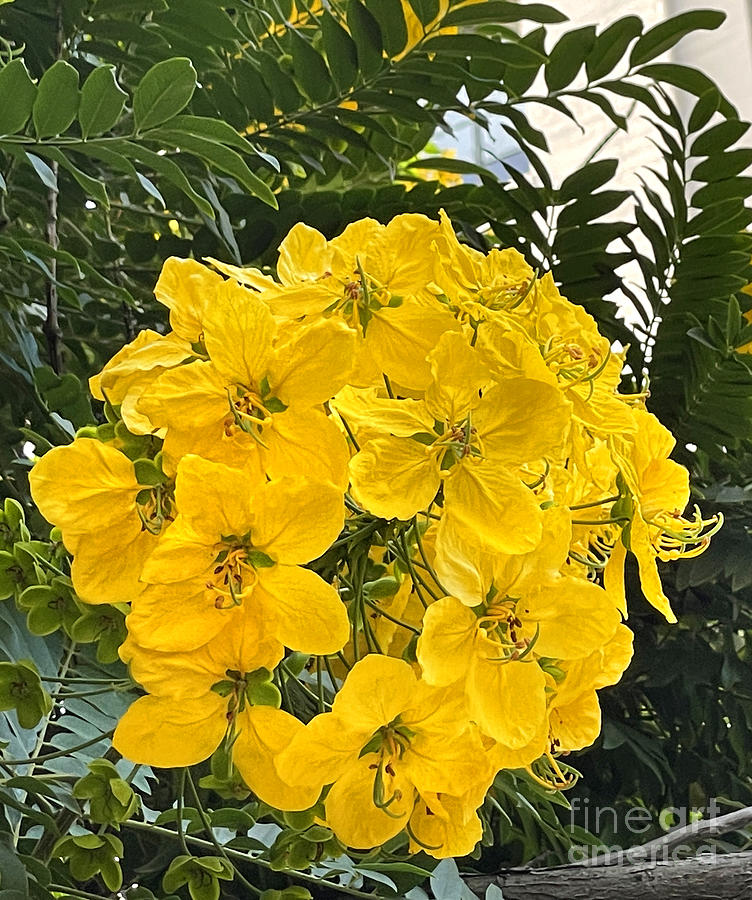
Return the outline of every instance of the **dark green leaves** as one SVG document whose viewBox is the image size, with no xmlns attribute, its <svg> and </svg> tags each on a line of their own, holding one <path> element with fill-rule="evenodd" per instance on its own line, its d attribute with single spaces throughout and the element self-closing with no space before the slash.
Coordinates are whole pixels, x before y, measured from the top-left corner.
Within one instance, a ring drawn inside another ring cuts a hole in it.
<svg viewBox="0 0 752 900">
<path fill-rule="evenodd" d="M 111 129 L 117 122 L 122 112 L 127 96 L 117 83 L 113 66 L 100 66 L 92 71 L 83 85 L 78 115 L 83 139 L 102 134 Z"/>
<path fill-rule="evenodd" d="M 566 178 L 562 184 L 559 193 L 559 202 L 566 203 L 579 197 L 587 197 L 614 177 L 618 166 L 618 161 L 613 159 L 605 159 L 585 166 Z"/>
<path fill-rule="evenodd" d="M 644 34 L 636 43 L 630 56 L 630 67 L 638 66 L 660 55 L 675 45 L 682 37 L 696 30 L 712 30 L 718 28 L 726 19 L 725 13 L 709 10 L 697 10 L 682 13 L 670 19 L 655 26 Z"/>
<path fill-rule="evenodd" d="M 349 34 L 335 18 L 326 10 L 322 15 L 321 22 L 322 41 L 330 71 L 338 89 L 344 91 L 351 87 L 355 82 L 358 74 L 358 58 L 356 46 Z"/>
<path fill-rule="evenodd" d="M 30 77 L 23 59 L 17 58 L 9 63 L 0 70 L 0 98 L 4 99 L 0 107 L 0 134 L 14 134 L 21 131 L 31 114 L 37 92 L 37 88 Z"/>
<path fill-rule="evenodd" d="M 388 56 L 392 57 L 396 56 L 404 50 L 408 41 L 408 35 L 403 6 L 401 0 L 366 0 L 366 6 L 376 19 L 381 30 L 385 49 Z"/>
<path fill-rule="evenodd" d="M 79 107 L 78 72 L 69 63 L 59 59 L 46 71 L 40 80 L 32 112 L 32 117 L 37 137 L 41 139 L 61 134 L 69 127 L 75 118 Z"/>
<path fill-rule="evenodd" d="M 367 77 L 372 76 L 381 69 L 383 61 L 381 32 L 377 21 L 365 6 L 358 0 L 351 0 L 347 8 L 347 23 L 357 49 L 358 64 L 362 74 Z"/>
<path fill-rule="evenodd" d="M 585 61 L 588 79 L 592 81 L 602 78 L 610 73 L 622 58 L 630 42 L 642 32 L 642 21 L 636 16 L 626 16 L 606 28 L 597 37 Z"/>
<path fill-rule="evenodd" d="M 512 23 L 526 20 L 544 24 L 567 22 L 567 16 L 558 10 L 551 6 L 536 3 L 526 4 L 511 2 L 507 0 L 487 0 L 482 2 L 452 10 L 447 15 L 443 21 L 446 26 L 462 25 L 480 23 Z"/>
<path fill-rule="evenodd" d="M 141 132 L 159 125 L 181 112 L 190 101 L 197 85 L 197 74 L 190 60 L 186 58 L 174 58 L 157 63 L 144 75 L 135 90 L 133 101 L 134 120 L 137 130 Z"/>
<path fill-rule="evenodd" d="M 564 34 L 559 40 L 552 51 L 545 69 L 545 80 L 550 91 L 557 91 L 568 86 L 575 78 L 595 42 L 595 26 L 587 26 Z"/>
</svg>

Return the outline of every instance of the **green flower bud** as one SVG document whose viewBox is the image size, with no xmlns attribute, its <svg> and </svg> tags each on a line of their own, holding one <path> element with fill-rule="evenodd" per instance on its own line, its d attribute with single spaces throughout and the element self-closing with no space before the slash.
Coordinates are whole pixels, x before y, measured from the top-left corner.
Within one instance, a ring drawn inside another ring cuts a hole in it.
<svg viewBox="0 0 752 900">
<path fill-rule="evenodd" d="M 0 711 L 15 709 L 20 726 L 27 729 L 33 728 L 52 710 L 52 699 L 44 689 L 35 664 L 29 660 L 20 660 L 16 662 L 0 662 Z"/>
<path fill-rule="evenodd" d="M 89 803 L 89 819 L 95 823 L 116 825 L 129 819 L 137 809 L 139 801 L 130 785 L 122 779 L 113 763 L 105 759 L 95 759 L 87 765 L 91 773 L 83 777 L 74 784 L 72 795 L 78 799 L 87 799 Z"/>
</svg>

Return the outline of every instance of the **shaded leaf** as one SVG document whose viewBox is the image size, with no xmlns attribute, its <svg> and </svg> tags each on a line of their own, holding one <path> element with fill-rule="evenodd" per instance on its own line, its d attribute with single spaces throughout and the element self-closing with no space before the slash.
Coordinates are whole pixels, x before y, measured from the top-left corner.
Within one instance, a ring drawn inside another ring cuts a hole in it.
<svg viewBox="0 0 752 900">
<path fill-rule="evenodd" d="M 57 60 L 44 74 L 39 82 L 36 98 L 33 105 L 32 116 L 37 137 L 41 139 L 61 134 L 69 127 L 75 118 L 78 110 L 80 96 L 78 88 L 79 76 L 75 68 L 63 60 Z"/>
<path fill-rule="evenodd" d="M 78 117 L 83 139 L 109 131 L 117 122 L 122 112 L 127 96 L 117 83 L 113 66 L 103 65 L 94 69 L 87 78 L 82 88 Z"/>
<path fill-rule="evenodd" d="M 725 13 L 709 10 L 693 10 L 678 15 L 649 29 L 636 43 L 630 56 L 630 66 L 640 65 L 660 55 L 675 45 L 682 37 L 696 30 L 713 30 L 719 27 L 726 19 Z"/>
<path fill-rule="evenodd" d="M 22 59 L 18 58 L 11 61 L 0 70 L 0 97 L 6 98 L 0 107 L 0 134 L 14 134 L 22 130 L 30 116 L 37 92 L 37 87 L 33 82 Z"/>
<path fill-rule="evenodd" d="M 196 71 L 189 59 L 179 57 L 158 62 L 148 70 L 139 83 L 134 93 L 133 102 L 134 120 L 138 131 L 143 131 L 157 126 L 176 115 L 190 102 L 196 87 L 197 79 Z"/>
</svg>

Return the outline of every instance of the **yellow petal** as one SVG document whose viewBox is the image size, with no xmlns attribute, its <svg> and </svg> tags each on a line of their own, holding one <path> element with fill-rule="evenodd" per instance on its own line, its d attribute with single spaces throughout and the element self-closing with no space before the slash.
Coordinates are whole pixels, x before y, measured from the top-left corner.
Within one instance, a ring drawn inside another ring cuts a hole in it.
<svg viewBox="0 0 752 900">
<path fill-rule="evenodd" d="M 288 784 L 310 786 L 320 792 L 324 785 L 333 783 L 358 756 L 370 734 L 351 728 L 348 719 L 331 712 L 316 715 L 303 729 L 296 732 L 286 749 L 282 750 L 276 761 L 279 776 Z"/>
<path fill-rule="evenodd" d="M 218 373 L 230 384 L 238 383 L 250 389 L 257 388 L 267 373 L 272 352 L 272 345 L 276 329 L 271 312 L 258 295 L 231 281 L 223 282 L 204 315 L 204 339 L 209 356 Z"/>
<path fill-rule="evenodd" d="M 355 495 L 361 504 L 374 515 L 385 518 L 409 519 L 420 510 L 426 508 L 434 498 L 440 485 L 438 466 L 428 454 L 424 445 L 408 438 L 398 438 L 390 436 L 369 441 L 350 462 L 350 474 Z"/>
<path fill-rule="evenodd" d="M 128 664 L 131 677 L 151 693 L 176 699 L 192 698 L 208 692 L 217 682 L 227 679 L 226 671 L 252 672 L 261 667 L 272 670 L 283 656 L 283 649 L 279 642 L 264 631 L 254 616 L 242 615 L 233 617 L 218 637 L 191 651 L 160 651 L 140 646 L 131 632 L 120 649 L 121 659 Z"/>
<path fill-rule="evenodd" d="M 158 543 L 158 537 L 142 530 L 129 540 L 124 532 L 118 532 L 115 536 L 110 532 L 98 532 L 78 542 L 71 569 L 71 576 L 77 596 L 85 603 L 96 604 L 117 604 L 133 602 L 145 589 L 146 585 L 140 580 L 145 562 Z"/>
<path fill-rule="evenodd" d="M 467 688 L 468 704 L 472 717 L 484 732 L 495 740 L 512 749 L 518 749 L 527 746 L 538 732 L 546 714 L 545 676 L 536 662 L 499 662 L 475 656 Z"/>
<path fill-rule="evenodd" d="M 427 407 L 436 419 L 454 424 L 460 424 L 472 409 L 476 408 L 481 401 L 480 391 L 490 380 L 490 372 L 479 353 L 469 345 L 468 339 L 461 333 L 451 332 L 443 335 L 428 355 L 431 370 L 432 380 L 426 390 L 425 400 Z"/>
<path fill-rule="evenodd" d="M 459 857 L 470 854 L 482 837 L 483 830 L 481 821 L 476 811 L 482 802 L 485 793 L 475 792 L 459 797 L 443 794 L 422 793 L 417 800 L 410 821 L 410 827 L 413 837 L 410 844 L 410 852 L 417 853 L 423 851 L 435 858 Z"/>
<path fill-rule="evenodd" d="M 371 439 L 391 435 L 402 437 L 408 437 L 419 432 L 430 433 L 433 429 L 434 421 L 422 401 L 407 399 L 392 400 L 379 397 L 376 388 L 364 388 L 358 389 L 348 386 L 340 391 L 335 399 L 331 401 L 330 407 L 344 419 L 361 446 Z"/>
<path fill-rule="evenodd" d="M 670 623 L 675 623 L 677 619 L 671 608 L 670 603 L 663 590 L 658 572 L 656 560 L 656 552 L 650 539 L 649 527 L 640 514 L 636 511 L 630 523 L 630 548 L 637 560 L 641 587 L 644 595 L 650 604 L 665 616 L 666 620 Z"/>
<path fill-rule="evenodd" d="M 246 784 L 261 801 L 279 810 L 304 810 L 314 806 L 321 790 L 317 787 L 288 785 L 279 775 L 275 766 L 275 759 L 290 743 L 298 732 L 304 728 L 303 723 L 285 711 L 265 706 L 252 706 L 246 708 L 238 717 L 239 734 L 233 746 L 233 760 Z"/>
<path fill-rule="evenodd" d="M 142 575 L 144 581 L 151 584 L 167 584 L 187 581 L 192 578 L 208 576 L 214 567 L 222 532 L 217 530 L 215 535 L 209 539 L 204 535 L 197 534 L 186 519 L 179 516 L 175 522 L 161 537 L 145 564 Z"/>
<path fill-rule="evenodd" d="M 343 686 L 334 700 L 332 711 L 348 723 L 348 728 L 365 736 L 364 744 L 378 728 L 391 722 L 400 714 L 411 707 L 417 684 L 417 679 L 410 665 L 402 660 L 375 654 L 370 654 L 357 662 L 349 672 Z"/>
<path fill-rule="evenodd" d="M 355 332 L 339 319 L 323 320 L 297 329 L 290 339 L 277 348 L 270 363 L 268 377 L 271 393 L 289 407 L 302 408 L 311 407 L 326 402 L 342 388 L 352 367 L 356 337 Z"/>
<path fill-rule="evenodd" d="M 458 736 L 438 734 L 426 736 L 419 733 L 412 739 L 400 763 L 409 779 L 419 792 L 432 792 L 445 794 L 460 795 L 475 785 L 481 784 L 485 791 L 490 785 L 494 775 L 488 758 L 484 753 L 478 732 L 473 728 L 468 728 Z"/>
<path fill-rule="evenodd" d="M 127 619 L 128 629 L 139 645 L 152 649 L 166 651 L 181 651 L 192 650 L 209 642 L 225 628 L 234 617 L 243 615 L 243 606 L 234 606 L 224 609 L 217 609 L 205 596 L 206 577 L 176 583 L 149 585 L 135 601 Z"/>
<path fill-rule="evenodd" d="M 473 423 L 482 438 L 484 455 L 512 466 L 535 461 L 550 453 L 558 454 L 571 420 L 571 407 L 557 388 L 545 383 L 525 378 L 506 380 L 487 391 L 473 416 Z"/>
<path fill-rule="evenodd" d="M 359 849 L 369 849 L 384 843 L 402 830 L 413 808 L 414 790 L 410 782 L 397 771 L 396 776 L 384 775 L 384 794 L 386 799 L 396 795 L 398 799 L 390 804 L 388 814 L 374 805 L 373 798 L 375 772 L 370 761 L 373 757 L 369 755 L 351 764 L 330 790 L 325 803 L 327 824 L 345 845 Z"/>
<path fill-rule="evenodd" d="M 270 568 L 258 569 L 259 583 L 250 602 L 254 604 L 263 602 L 263 615 L 270 615 L 269 626 L 279 641 L 291 649 L 317 655 L 335 653 L 343 648 L 349 637 L 349 622 L 346 609 L 335 589 L 314 572 L 297 566 L 276 565 Z"/>
<path fill-rule="evenodd" d="M 254 517 L 250 535 L 254 548 L 265 552 L 276 561 L 289 565 L 303 564 L 322 555 L 331 545 L 340 533 L 344 524 L 344 504 L 342 492 L 332 484 L 318 483 L 304 476 L 281 478 L 264 484 L 253 497 Z"/>
<path fill-rule="evenodd" d="M 534 493 L 501 465 L 490 460 L 476 460 L 468 458 L 454 466 L 445 482 L 445 516 L 450 516 L 458 534 L 466 541 L 478 541 L 489 551 L 512 554 L 526 553 L 536 548 L 542 536 L 542 512 Z"/>
<path fill-rule="evenodd" d="M 223 738 L 227 725 L 225 714 L 227 701 L 213 691 L 198 697 L 178 700 L 148 695 L 135 701 L 121 718 L 113 736 L 113 747 L 129 761 L 163 768 L 189 766 L 205 760 L 213 753 Z"/>
<path fill-rule="evenodd" d="M 303 223 L 297 223 L 288 233 L 280 245 L 277 267 L 278 276 L 284 285 L 294 284 L 301 281 L 315 281 L 327 271 L 331 271 L 331 260 L 334 252 L 328 247 L 326 239 L 319 231 Z"/>
<path fill-rule="evenodd" d="M 102 531 L 112 534 L 116 546 L 120 533 L 125 543 L 131 540 L 141 531 L 141 524 L 137 514 L 135 498 L 141 488 L 136 479 L 132 462 L 112 446 L 93 439 L 79 438 L 71 444 L 54 448 L 37 461 L 29 476 L 32 498 L 42 514 L 48 521 L 61 528 L 66 546 L 73 553 L 81 536 Z"/>
<path fill-rule="evenodd" d="M 476 606 L 486 601 L 493 579 L 493 570 L 494 558 L 489 554 L 475 541 L 469 541 L 465 532 L 464 540 L 462 529 L 458 528 L 451 515 L 443 515 L 435 531 L 436 547 L 434 567 L 442 587 L 447 592 L 467 606 Z"/>
<path fill-rule="evenodd" d="M 517 615 L 523 622 L 522 636 L 532 639 L 538 628 L 535 652 L 541 656 L 559 659 L 572 659 L 588 655 L 613 637 L 621 621 L 621 616 L 615 603 L 607 591 L 585 579 L 568 576 L 560 576 L 554 579 L 546 579 L 537 585 L 530 585 L 516 607 Z"/>
<path fill-rule="evenodd" d="M 583 692 L 576 700 L 565 706 L 555 706 L 550 713 L 550 732 L 552 740 L 556 742 L 557 749 L 568 751 L 583 749 L 593 743 L 601 732 L 601 712 L 597 696 L 594 690 Z"/>
<path fill-rule="evenodd" d="M 313 480 L 331 482 L 344 490 L 347 484 L 347 464 L 350 455 L 345 437 L 332 419 L 319 409 L 291 410 L 273 415 L 271 424 L 264 429 L 262 437 L 265 448 L 261 447 L 261 454 L 267 474 L 273 478 L 305 474 Z"/>
<path fill-rule="evenodd" d="M 417 658 L 427 682 L 434 685 L 449 685 L 466 677 L 475 651 L 474 644 L 478 621 L 473 611 L 453 597 L 445 597 L 431 604 L 424 614 L 423 629 L 417 644 Z"/>
<path fill-rule="evenodd" d="M 255 496 L 263 487 L 264 480 L 251 470 L 239 470 L 189 454 L 180 459 L 177 471 L 175 495 L 176 504 L 181 517 L 190 527 L 194 534 L 202 536 L 212 546 L 219 541 L 222 535 L 241 535 L 247 532 L 251 524 L 256 501 Z"/>
<path fill-rule="evenodd" d="M 375 313 L 368 324 L 365 343 L 381 371 L 396 383 L 412 390 L 424 390 L 431 381 L 431 370 L 426 358 L 441 336 L 448 331 L 458 331 L 460 326 L 450 312 L 436 301 L 424 303 L 406 300 L 397 308 L 384 307 Z"/>
<path fill-rule="evenodd" d="M 194 355 L 189 343 L 173 333 L 163 336 L 147 329 L 140 332 L 136 338 L 112 357 L 100 374 L 91 378 L 89 384 L 92 395 L 101 400 L 108 399 L 113 405 L 120 405 L 120 415 L 130 431 L 137 434 L 147 434 L 154 431 L 155 426 L 138 408 L 138 403 L 143 393 L 156 378 L 166 371 L 181 365 Z"/>
<path fill-rule="evenodd" d="M 218 289 L 223 283 L 223 279 L 205 266 L 194 260 L 170 257 L 165 262 L 154 292 L 157 300 L 170 309 L 170 323 L 174 332 L 190 343 L 197 342 L 203 329 L 203 318 L 206 307 L 211 303 Z"/>
<path fill-rule="evenodd" d="M 223 381 L 212 363 L 200 360 L 165 372 L 146 388 L 137 403 L 137 409 L 158 427 L 194 430 L 213 428 L 213 433 L 221 432 L 223 420 L 229 415 L 229 405 Z"/>
</svg>

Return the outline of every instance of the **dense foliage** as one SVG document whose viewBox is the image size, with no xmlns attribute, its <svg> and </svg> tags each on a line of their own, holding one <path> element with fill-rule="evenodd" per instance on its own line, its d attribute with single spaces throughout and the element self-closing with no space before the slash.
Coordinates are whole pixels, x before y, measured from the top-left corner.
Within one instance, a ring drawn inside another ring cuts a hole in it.
<svg viewBox="0 0 752 900">
<path fill-rule="evenodd" d="M 655 60 L 691 30 L 720 26 L 721 13 L 692 11 L 647 31 L 636 16 L 550 38 L 546 26 L 565 18 L 553 7 L 490 0 L 480 4 L 428 0 L 319 3 L 102 0 L 18 1 L 1 5 L 0 218 L 0 409 L 3 518 L 0 587 L 20 600 L 1 609 L 0 644 L 12 664 L 11 683 L 24 685 L 24 702 L 3 718 L 6 749 L 0 896 L 49 896 L 44 862 L 52 859 L 52 884 L 114 885 L 113 856 L 139 861 L 126 875 L 155 890 L 175 853 L 175 786 L 169 775 L 118 769 L 106 738 L 132 697 L 117 651 L 124 635 L 122 609 L 83 606 L 71 590 L 65 550 L 28 505 L 26 440 L 39 452 L 70 440 L 95 415 L 84 384 L 141 327 L 163 328 L 152 290 L 164 260 L 171 256 L 213 257 L 235 265 L 269 265 L 282 238 L 295 222 L 305 222 L 331 237 L 366 214 L 385 222 L 398 213 L 447 211 L 471 247 L 515 246 L 540 276 L 552 270 L 565 297 L 586 307 L 607 336 L 629 346 L 625 393 L 641 391 L 644 372 L 650 375 L 649 408 L 676 434 L 679 460 L 692 469 L 705 517 L 722 510 L 728 523 L 706 555 L 677 564 L 668 592 L 680 624 L 665 626 L 645 607 L 629 617 L 636 634 L 636 658 L 621 685 L 606 694 L 603 744 L 574 761 L 587 775 L 582 788 L 604 803 L 705 806 L 712 795 L 750 802 L 750 727 L 749 454 L 752 390 L 746 311 L 752 240 L 746 232 L 752 213 L 744 205 L 752 150 L 737 145 L 749 128 L 706 75 L 692 69 Z M 638 196 L 609 186 L 618 171 L 607 145 L 582 148 L 586 163 L 557 186 L 546 171 L 547 136 L 530 125 L 524 107 L 539 102 L 569 117 L 572 97 L 595 103 L 616 129 L 628 129 L 636 116 L 648 116 L 665 165 L 644 175 Z M 478 866 L 564 852 L 569 840 L 562 800 L 515 773 L 501 782 Z M 284 886 L 287 876 L 259 880 L 258 870 L 305 864 L 292 850 L 310 824 L 290 821 L 272 849 L 273 832 L 247 829 L 270 813 L 228 790 L 190 793 L 184 815 L 190 849 L 217 854 L 205 834 L 206 816 L 232 844 L 226 854 L 262 853 L 251 877 L 260 887 Z M 498 115 L 531 163 L 527 174 L 506 163 L 502 179 L 475 163 L 434 157 L 423 148 L 450 112 L 479 124 Z M 370 859 L 338 863 L 368 869 L 366 892 L 394 877 L 402 891 L 425 877 L 405 863 Z M 227 875 L 227 860 L 186 868 L 166 886 L 216 884 Z M 131 821 L 118 837 L 95 823 L 118 823 L 132 813 L 131 784 L 143 795 L 157 826 Z M 419 177 L 438 168 L 473 177 L 452 187 Z M 690 118 L 683 120 L 667 88 L 677 87 L 695 98 Z M 56 700 L 53 707 L 23 659 L 31 659 Z M 632 311 L 629 328 L 620 319 L 617 298 Z M 641 594 L 632 576 L 627 591 L 635 602 Z M 76 831 L 82 813 L 91 834 Z"/>
</svg>

